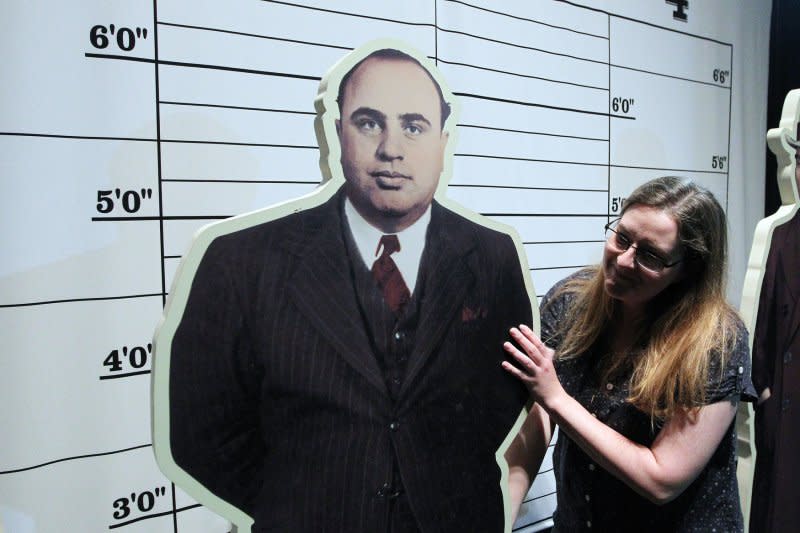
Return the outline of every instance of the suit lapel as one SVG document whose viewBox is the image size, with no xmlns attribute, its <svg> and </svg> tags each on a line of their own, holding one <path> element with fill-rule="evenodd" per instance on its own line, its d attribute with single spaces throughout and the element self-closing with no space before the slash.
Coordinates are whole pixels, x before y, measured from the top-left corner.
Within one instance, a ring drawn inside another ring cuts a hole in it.
<svg viewBox="0 0 800 533">
<path fill-rule="evenodd" d="M 308 212 L 304 220 L 286 240 L 287 249 L 298 257 L 296 270 L 288 282 L 289 294 L 299 309 L 307 318 L 310 326 L 318 331 L 351 366 L 384 394 L 388 394 L 378 362 L 372 352 L 360 313 L 350 273 L 350 266 L 342 235 L 339 193 L 320 207 Z"/>
<path fill-rule="evenodd" d="M 475 245 L 472 234 L 463 230 L 465 224 L 434 201 L 432 214 L 421 267 L 424 271 L 424 291 L 414 349 L 410 356 L 405 380 L 400 392 L 400 398 L 406 393 L 433 351 L 438 346 L 454 318 L 459 315 L 466 297 L 475 282 L 476 274 L 469 261 L 469 257 Z"/>
</svg>

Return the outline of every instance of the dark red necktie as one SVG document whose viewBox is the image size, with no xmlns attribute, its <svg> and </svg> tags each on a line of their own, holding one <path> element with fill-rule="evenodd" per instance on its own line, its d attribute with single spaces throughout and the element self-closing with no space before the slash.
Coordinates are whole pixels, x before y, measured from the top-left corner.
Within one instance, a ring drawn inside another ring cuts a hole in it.
<svg viewBox="0 0 800 533">
<path fill-rule="evenodd" d="M 410 293 L 394 260 L 389 256 L 400 249 L 399 241 L 396 235 L 384 235 L 380 239 L 376 253 L 382 248 L 382 253 L 374 263 L 371 270 L 374 278 L 383 293 L 386 302 L 395 314 L 399 314 L 403 309 L 410 299 Z"/>
</svg>

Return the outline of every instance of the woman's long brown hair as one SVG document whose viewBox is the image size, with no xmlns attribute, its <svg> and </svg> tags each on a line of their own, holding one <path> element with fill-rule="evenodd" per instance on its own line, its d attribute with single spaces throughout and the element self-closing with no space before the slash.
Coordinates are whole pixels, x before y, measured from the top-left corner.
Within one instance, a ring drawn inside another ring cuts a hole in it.
<svg viewBox="0 0 800 533">
<path fill-rule="evenodd" d="M 661 293 L 650 303 L 640 331 L 641 349 L 624 354 L 615 354 L 601 370 L 608 375 L 626 368 L 632 369 L 629 402 L 650 415 L 652 421 L 670 419 L 678 409 L 694 410 L 705 403 L 705 390 L 714 358 L 718 358 L 720 372 L 736 340 L 736 313 L 725 300 L 727 249 L 727 229 L 724 211 L 710 192 L 689 180 L 676 177 L 663 177 L 651 181 L 637 188 L 626 201 L 621 214 L 635 206 L 647 206 L 661 210 L 675 220 L 678 226 L 678 241 L 684 252 L 684 274 L 680 280 Z M 597 349 L 602 336 L 610 327 L 618 312 L 618 303 L 605 293 L 603 268 L 597 267 L 593 276 L 573 279 L 561 290 L 574 294 L 573 302 L 559 331 L 562 341 L 557 356 L 563 358 L 580 357 Z"/>
</svg>

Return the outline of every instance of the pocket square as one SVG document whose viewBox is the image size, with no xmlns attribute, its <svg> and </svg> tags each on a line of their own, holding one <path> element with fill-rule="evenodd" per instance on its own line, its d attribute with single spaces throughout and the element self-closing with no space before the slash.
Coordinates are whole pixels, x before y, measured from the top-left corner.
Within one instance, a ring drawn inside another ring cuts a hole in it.
<svg viewBox="0 0 800 533">
<path fill-rule="evenodd" d="M 461 314 L 461 322 L 470 322 L 478 319 L 482 319 L 486 317 L 487 313 L 486 309 L 482 307 L 473 308 L 468 306 L 463 306 Z"/>
</svg>

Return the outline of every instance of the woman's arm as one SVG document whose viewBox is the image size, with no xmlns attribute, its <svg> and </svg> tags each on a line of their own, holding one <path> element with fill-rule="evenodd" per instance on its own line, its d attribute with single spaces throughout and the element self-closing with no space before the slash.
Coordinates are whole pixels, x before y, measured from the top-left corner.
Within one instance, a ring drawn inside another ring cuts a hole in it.
<svg viewBox="0 0 800 533">
<path fill-rule="evenodd" d="M 512 337 L 524 349 L 525 354 L 510 343 L 505 343 L 505 348 L 520 364 L 522 370 L 503 362 L 504 368 L 525 383 L 533 397 L 567 435 L 598 464 L 624 482 L 640 495 L 657 504 L 667 503 L 677 497 L 699 474 L 710 459 L 730 425 L 736 413 L 736 401 L 723 401 L 702 407 L 697 413 L 678 412 L 662 429 L 651 446 L 647 447 L 633 442 L 595 418 L 578 402 L 565 392 L 557 378 L 552 362 L 553 350 L 544 345 L 534 332 L 526 327 L 512 329 Z"/>
<path fill-rule="evenodd" d="M 533 403 L 525 420 L 519 432 L 506 451 L 505 456 L 508 465 L 509 473 L 508 477 L 510 501 L 512 510 L 511 523 L 516 521 L 521 505 L 540 467 L 551 439 L 554 425 L 547 413 L 538 403 Z"/>
</svg>

